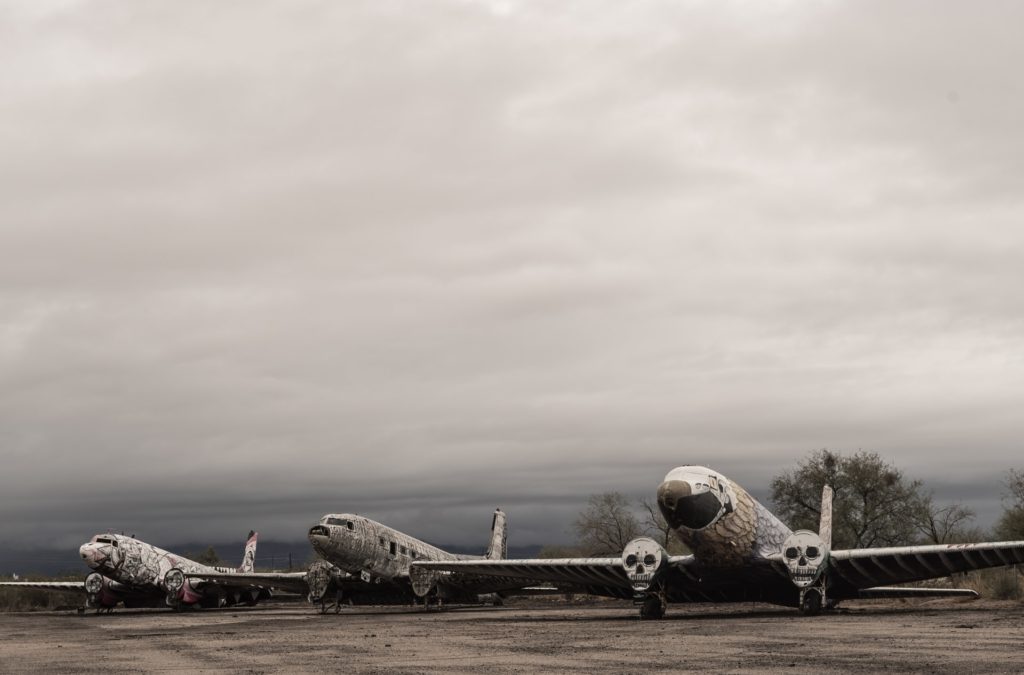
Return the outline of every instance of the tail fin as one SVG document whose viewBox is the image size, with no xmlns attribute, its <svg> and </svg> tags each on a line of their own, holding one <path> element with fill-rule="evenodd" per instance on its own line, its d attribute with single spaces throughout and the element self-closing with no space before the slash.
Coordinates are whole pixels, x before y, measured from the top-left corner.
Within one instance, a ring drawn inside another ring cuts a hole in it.
<svg viewBox="0 0 1024 675">
<path fill-rule="evenodd" d="M 245 546 L 243 560 L 237 571 L 243 573 L 252 573 L 254 570 L 254 564 L 258 535 L 255 531 L 250 531 L 248 539 Z"/>
<path fill-rule="evenodd" d="M 507 516 L 499 507 L 494 513 L 492 522 L 490 542 L 486 554 L 486 559 L 497 560 L 501 560 L 507 558 Z"/>
<path fill-rule="evenodd" d="M 831 486 L 825 485 L 823 488 L 820 514 L 819 529 L 818 535 L 824 543 L 827 548 L 831 550 L 832 542 L 832 513 L 833 491 Z"/>
</svg>

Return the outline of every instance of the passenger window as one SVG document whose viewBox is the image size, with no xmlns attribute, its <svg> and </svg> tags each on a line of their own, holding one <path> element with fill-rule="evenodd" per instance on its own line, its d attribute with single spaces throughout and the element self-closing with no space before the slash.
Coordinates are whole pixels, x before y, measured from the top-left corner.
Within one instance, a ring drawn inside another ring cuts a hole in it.
<svg viewBox="0 0 1024 675">
<path fill-rule="evenodd" d="M 406 555 L 408 554 L 407 549 L 405 546 L 401 546 L 400 550 L 402 555 Z"/>
<path fill-rule="evenodd" d="M 396 555 L 397 550 L 397 546 L 395 542 L 390 542 L 389 551 L 390 555 Z"/>
<path fill-rule="evenodd" d="M 352 521 L 347 521 L 347 527 L 350 531 L 354 530 L 354 525 Z"/>
</svg>

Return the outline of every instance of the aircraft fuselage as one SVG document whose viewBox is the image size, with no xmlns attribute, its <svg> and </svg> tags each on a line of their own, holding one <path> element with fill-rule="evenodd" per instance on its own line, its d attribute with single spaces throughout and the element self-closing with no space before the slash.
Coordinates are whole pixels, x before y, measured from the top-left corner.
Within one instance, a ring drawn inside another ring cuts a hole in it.
<svg viewBox="0 0 1024 675">
<path fill-rule="evenodd" d="M 310 543 L 320 556 L 343 571 L 353 575 L 366 574 L 373 578 L 391 581 L 400 578 L 408 578 L 411 563 L 416 560 L 455 560 L 467 557 L 448 552 L 370 519 L 352 514 L 327 514 L 309 532 Z"/>
</svg>

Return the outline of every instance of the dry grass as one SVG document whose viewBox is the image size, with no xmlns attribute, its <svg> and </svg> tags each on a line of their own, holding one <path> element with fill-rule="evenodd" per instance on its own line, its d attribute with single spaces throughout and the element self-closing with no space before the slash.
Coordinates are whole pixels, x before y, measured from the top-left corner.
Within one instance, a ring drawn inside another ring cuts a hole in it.
<svg viewBox="0 0 1024 675">
<path fill-rule="evenodd" d="M 1014 567 L 1002 567 L 971 572 L 963 579 L 961 585 L 976 590 L 984 599 L 1024 601 L 1024 578 L 1018 569 Z"/>
<path fill-rule="evenodd" d="M 68 593 L 26 588 L 0 587 L 0 612 L 32 611 L 79 607 L 84 604 L 85 597 L 80 593 L 72 592 Z M 83 582 L 82 576 L 77 574 L 54 577 L 48 577 L 37 575 L 33 575 L 23 578 L 22 581 L 72 581 Z"/>
</svg>

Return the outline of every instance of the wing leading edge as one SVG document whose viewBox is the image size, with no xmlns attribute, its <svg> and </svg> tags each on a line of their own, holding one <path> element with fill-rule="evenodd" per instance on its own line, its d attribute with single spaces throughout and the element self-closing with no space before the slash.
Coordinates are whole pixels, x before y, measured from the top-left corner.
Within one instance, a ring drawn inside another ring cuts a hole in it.
<svg viewBox="0 0 1024 675">
<path fill-rule="evenodd" d="M 60 582 L 56 581 L 48 582 L 43 581 L 39 582 L 33 582 L 0 582 L 0 587 L 7 587 L 33 589 L 64 592 L 75 592 L 86 593 L 85 584 L 81 581 L 76 581 Z"/>
<path fill-rule="evenodd" d="M 416 567 L 492 577 L 523 579 L 538 582 L 591 587 L 619 587 L 631 590 L 632 585 L 624 570 L 621 557 L 609 558 L 584 558 L 497 560 L 429 561 L 418 561 L 411 564 Z M 666 561 L 668 567 L 686 566 L 692 562 L 694 556 L 672 556 Z"/>
</svg>

